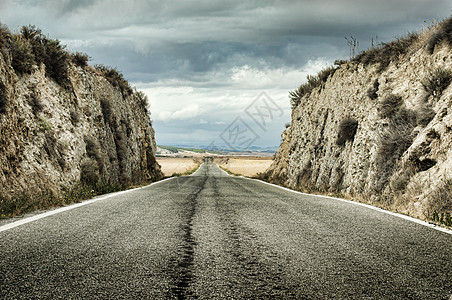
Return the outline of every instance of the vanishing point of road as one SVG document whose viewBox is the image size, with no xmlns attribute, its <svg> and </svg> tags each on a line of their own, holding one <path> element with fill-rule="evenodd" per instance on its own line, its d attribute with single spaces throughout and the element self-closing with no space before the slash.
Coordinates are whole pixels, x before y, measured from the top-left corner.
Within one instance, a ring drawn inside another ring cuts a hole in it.
<svg viewBox="0 0 452 300">
<path fill-rule="evenodd" d="M 0 232 L 0 299 L 449 299 L 452 294 L 452 235 L 400 218 L 361 206 L 332 199 L 297 194 L 254 180 L 228 176 L 214 164 L 206 163 L 192 176 L 174 178 L 59 213 Z"/>
</svg>

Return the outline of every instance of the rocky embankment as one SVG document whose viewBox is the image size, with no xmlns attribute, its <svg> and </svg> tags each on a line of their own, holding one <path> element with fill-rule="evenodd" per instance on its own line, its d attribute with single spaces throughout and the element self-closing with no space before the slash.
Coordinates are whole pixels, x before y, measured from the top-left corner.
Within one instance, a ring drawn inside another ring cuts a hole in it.
<svg viewBox="0 0 452 300">
<path fill-rule="evenodd" d="M 283 141 L 272 165 L 263 176 L 267 180 L 283 184 L 296 189 L 338 194 L 421 218 L 431 220 L 452 226 L 450 215 L 452 211 L 452 84 L 452 18 L 432 28 L 365 51 L 349 61 L 337 62 L 336 67 L 328 69 L 308 78 L 308 83 L 291 93 L 293 107 L 291 125 L 282 134 Z"/>
<path fill-rule="evenodd" d="M 13 35 L 3 26 L 0 31 L 0 197 L 2 217 L 35 208 L 41 208 L 77 200 L 91 194 L 106 192 L 159 179 L 162 175 L 155 158 L 156 148 L 153 129 L 149 115 L 147 99 L 143 93 L 133 91 L 118 71 L 103 66 L 91 67 L 87 64 L 88 57 L 82 53 L 70 54 L 56 41 L 50 40 L 33 27 L 24 27 L 20 34 Z"/>
</svg>

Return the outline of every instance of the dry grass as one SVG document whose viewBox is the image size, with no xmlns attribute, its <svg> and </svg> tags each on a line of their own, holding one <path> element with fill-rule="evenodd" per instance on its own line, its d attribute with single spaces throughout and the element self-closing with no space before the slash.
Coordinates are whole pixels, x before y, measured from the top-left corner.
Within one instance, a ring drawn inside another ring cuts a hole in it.
<svg viewBox="0 0 452 300">
<path fill-rule="evenodd" d="M 160 165 L 163 173 L 166 178 L 175 174 L 182 174 L 195 168 L 201 163 L 201 160 L 192 158 L 185 158 L 165 157 L 157 157 L 157 161 Z"/>
<path fill-rule="evenodd" d="M 273 161 L 271 157 L 241 157 L 238 156 L 234 157 L 227 157 L 215 158 L 214 162 L 218 163 L 220 167 L 226 169 L 232 173 L 250 177 L 255 176 L 259 173 L 265 172 L 269 168 Z"/>
</svg>

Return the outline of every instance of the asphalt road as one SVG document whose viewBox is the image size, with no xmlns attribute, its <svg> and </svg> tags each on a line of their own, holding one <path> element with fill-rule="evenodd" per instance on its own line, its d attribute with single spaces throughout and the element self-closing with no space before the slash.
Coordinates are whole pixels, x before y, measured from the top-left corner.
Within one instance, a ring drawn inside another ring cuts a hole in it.
<svg viewBox="0 0 452 300">
<path fill-rule="evenodd" d="M 214 164 L 204 164 L 193 176 L 176 178 L 144 188 L 50 216 L 0 233 L 0 298 L 5 299 L 294 299 L 449 299 L 452 294 L 452 235 L 367 208 L 334 200 L 300 195 L 252 180 L 228 176 Z"/>
</svg>

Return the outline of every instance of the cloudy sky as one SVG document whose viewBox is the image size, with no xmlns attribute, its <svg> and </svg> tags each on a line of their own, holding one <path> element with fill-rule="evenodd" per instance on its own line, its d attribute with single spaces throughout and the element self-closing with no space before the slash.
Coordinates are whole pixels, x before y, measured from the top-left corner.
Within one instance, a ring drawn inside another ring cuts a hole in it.
<svg viewBox="0 0 452 300">
<path fill-rule="evenodd" d="M 52 38 L 58 38 L 69 50 L 87 52 L 92 58 L 91 64 L 103 64 L 117 67 L 134 86 L 148 94 L 158 145 L 205 145 L 241 147 L 253 146 L 277 146 L 285 123 L 290 122 L 290 109 L 288 93 L 305 81 L 307 74 L 314 74 L 333 63 L 335 59 L 348 59 L 349 49 L 344 38 L 352 35 L 358 39 L 361 50 L 368 48 L 373 37 L 382 43 L 451 16 L 452 0 L 306 0 L 294 1 L 272 0 L 206 1 L 102 0 L 0 0 L 0 21 L 15 32 L 23 25 L 34 24 Z M 239 139 L 230 132 L 245 132 Z"/>
</svg>

